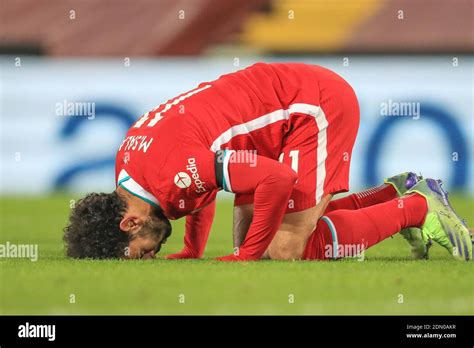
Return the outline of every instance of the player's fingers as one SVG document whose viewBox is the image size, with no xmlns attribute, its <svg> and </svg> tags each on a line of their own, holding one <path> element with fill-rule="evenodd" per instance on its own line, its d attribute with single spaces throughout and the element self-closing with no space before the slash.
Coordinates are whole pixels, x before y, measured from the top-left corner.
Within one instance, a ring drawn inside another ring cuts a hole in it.
<svg viewBox="0 0 474 348">
<path fill-rule="evenodd" d="M 168 259 L 178 259 L 183 258 L 183 255 L 181 255 L 178 253 L 174 254 L 171 254 L 166 256 L 165 258 Z"/>
<path fill-rule="evenodd" d="M 193 258 L 193 257 L 187 254 L 183 253 L 174 253 L 176 254 L 171 254 L 166 256 L 166 259 L 186 259 Z"/>
<path fill-rule="evenodd" d="M 237 261 L 241 261 L 238 257 L 233 254 L 230 255 L 216 258 L 216 260 L 221 261 L 230 262 Z"/>
</svg>

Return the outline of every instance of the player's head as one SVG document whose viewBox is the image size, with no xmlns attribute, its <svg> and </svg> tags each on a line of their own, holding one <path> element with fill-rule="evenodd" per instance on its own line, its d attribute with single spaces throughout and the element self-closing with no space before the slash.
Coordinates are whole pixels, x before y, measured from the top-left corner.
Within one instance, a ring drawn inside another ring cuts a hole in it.
<svg viewBox="0 0 474 348">
<path fill-rule="evenodd" d="M 90 193 L 76 203 L 75 207 L 71 211 L 69 223 L 64 230 L 64 238 L 68 256 L 74 258 L 92 258 L 97 259 L 120 258 L 153 258 L 171 233 L 171 225 L 159 207 L 154 207 L 143 201 L 125 192 L 115 191 L 111 193 Z"/>
</svg>

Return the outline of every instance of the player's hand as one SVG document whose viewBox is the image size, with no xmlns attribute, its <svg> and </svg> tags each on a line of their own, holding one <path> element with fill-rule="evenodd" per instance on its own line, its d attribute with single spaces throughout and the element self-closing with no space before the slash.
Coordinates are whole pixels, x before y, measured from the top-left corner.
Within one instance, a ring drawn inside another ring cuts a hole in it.
<svg viewBox="0 0 474 348">
<path fill-rule="evenodd" d="M 233 254 L 225 256 L 216 258 L 216 260 L 221 261 L 231 262 L 234 261 L 244 261 L 237 256 Z"/>
<path fill-rule="evenodd" d="M 166 259 L 194 259 L 199 258 L 199 257 L 195 255 L 192 251 L 187 248 L 183 248 L 183 250 L 177 253 L 168 255 L 167 254 Z"/>
</svg>

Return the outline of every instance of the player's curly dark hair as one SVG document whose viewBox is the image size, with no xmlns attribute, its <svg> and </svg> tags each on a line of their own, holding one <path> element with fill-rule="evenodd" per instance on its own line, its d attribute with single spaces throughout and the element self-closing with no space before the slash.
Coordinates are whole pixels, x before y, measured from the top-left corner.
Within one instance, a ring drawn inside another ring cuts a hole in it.
<svg viewBox="0 0 474 348">
<path fill-rule="evenodd" d="M 115 191 L 111 193 L 90 193 L 78 201 L 72 210 L 70 216 L 69 223 L 64 229 L 64 235 L 63 239 L 66 244 L 66 255 L 73 258 L 88 258 L 99 259 L 118 258 L 124 255 L 125 249 L 128 246 L 129 238 L 127 234 L 120 230 L 119 225 L 122 218 L 127 208 L 127 204 Z"/>
</svg>

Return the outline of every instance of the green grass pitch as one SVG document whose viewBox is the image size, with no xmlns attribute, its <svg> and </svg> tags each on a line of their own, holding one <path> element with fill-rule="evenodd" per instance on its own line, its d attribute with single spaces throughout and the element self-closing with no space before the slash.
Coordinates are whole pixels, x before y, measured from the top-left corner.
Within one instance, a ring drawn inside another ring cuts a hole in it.
<svg viewBox="0 0 474 348">
<path fill-rule="evenodd" d="M 232 201 L 219 201 L 214 225 L 203 260 L 169 261 L 165 260 L 143 261 L 87 261 L 65 259 L 62 241 L 62 229 L 66 222 L 71 196 L 57 195 L 47 198 L 0 198 L 0 243 L 39 244 L 39 257 L 37 263 L 26 259 L 0 258 L 0 314 L 143 314 L 147 315 L 198 314 L 252 314 L 310 315 L 317 314 L 392 314 L 396 315 L 447 314 L 474 315 L 474 263 L 453 261 L 445 250 L 436 245 L 432 248 L 430 260 L 411 261 L 408 245 L 399 235 L 388 239 L 368 251 L 364 262 L 355 259 L 324 262 L 298 261 L 294 262 L 268 261 L 237 263 L 221 263 L 213 260 L 214 257 L 231 253 Z M 453 198 L 454 205 L 471 226 L 474 222 L 474 199 L 458 195 Z M 183 221 L 173 222 L 173 234 L 162 250 L 162 254 L 176 252 L 182 247 Z"/>
</svg>

